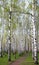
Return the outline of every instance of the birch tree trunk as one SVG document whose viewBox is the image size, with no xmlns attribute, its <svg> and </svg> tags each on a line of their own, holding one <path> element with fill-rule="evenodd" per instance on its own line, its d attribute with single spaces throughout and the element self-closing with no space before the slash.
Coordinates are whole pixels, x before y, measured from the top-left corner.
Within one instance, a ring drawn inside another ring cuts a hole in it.
<svg viewBox="0 0 39 65">
<path fill-rule="evenodd" d="M 33 39 L 34 43 L 32 43 L 32 49 L 34 53 L 34 54 L 33 57 L 34 55 L 34 60 L 37 65 L 38 61 L 37 52 L 37 44 L 36 33 L 37 32 L 36 29 L 36 23 L 35 25 L 36 21 L 36 0 L 32 0 L 32 16 L 33 14 L 32 18 L 33 28 Z M 33 48 L 34 45 L 34 50 Z M 32 52 L 32 54 L 33 54 L 33 53 Z"/>
<path fill-rule="evenodd" d="M 2 43 L 3 39 L 3 38 L 2 36 L 1 43 L 1 57 L 3 57 L 3 52 L 2 45 L 3 41 Z"/>
<path fill-rule="evenodd" d="M 8 60 L 11 61 L 11 14 L 12 12 L 10 8 L 9 17 L 9 43 L 8 54 Z"/>
<path fill-rule="evenodd" d="M 1 16 L 2 28 L 2 30 L 1 35 L 2 33 L 1 40 L 1 57 L 3 57 L 3 49 L 2 48 L 3 40 L 4 28 L 4 20 Z M 3 10 L 3 15 L 1 14 L 4 18 L 4 12 Z"/>
<path fill-rule="evenodd" d="M 26 33 L 25 35 L 25 54 L 26 52 Z"/>
</svg>

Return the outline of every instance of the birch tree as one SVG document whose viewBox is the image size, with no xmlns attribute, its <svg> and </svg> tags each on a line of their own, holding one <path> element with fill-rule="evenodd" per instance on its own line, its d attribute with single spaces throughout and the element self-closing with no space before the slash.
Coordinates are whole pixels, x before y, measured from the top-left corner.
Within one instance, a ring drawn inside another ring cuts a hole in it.
<svg viewBox="0 0 39 65">
<path fill-rule="evenodd" d="M 33 24 L 32 26 L 33 26 L 33 34 L 32 35 L 33 36 L 33 42 L 32 42 L 32 53 L 34 57 L 34 60 L 36 64 L 38 63 L 38 57 L 37 57 L 37 39 L 36 39 L 36 24 L 35 23 L 36 23 L 36 3 L 38 2 L 36 0 L 32 0 L 32 14 L 33 16 L 32 16 L 32 24 Z M 33 48 L 34 47 L 34 49 Z M 34 54 L 33 54 L 34 53 Z"/>
</svg>

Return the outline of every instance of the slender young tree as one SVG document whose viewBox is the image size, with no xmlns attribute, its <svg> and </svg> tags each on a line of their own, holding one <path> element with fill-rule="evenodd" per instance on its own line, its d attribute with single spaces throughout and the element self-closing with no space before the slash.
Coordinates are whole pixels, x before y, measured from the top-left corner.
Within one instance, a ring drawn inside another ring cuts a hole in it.
<svg viewBox="0 0 39 65">
<path fill-rule="evenodd" d="M 32 16 L 33 14 L 32 18 L 33 28 L 33 40 L 34 44 L 32 42 L 33 47 L 34 46 L 34 51 L 33 49 L 34 53 L 34 60 L 37 65 L 38 61 L 37 52 L 37 44 L 36 33 L 36 23 L 35 25 L 36 21 L 36 4 L 37 0 L 32 0 Z"/>
<path fill-rule="evenodd" d="M 12 12 L 10 7 L 9 18 L 9 44 L 8 55 L 8 60 L 11 61 L 11 14 Z"/>
</svg>

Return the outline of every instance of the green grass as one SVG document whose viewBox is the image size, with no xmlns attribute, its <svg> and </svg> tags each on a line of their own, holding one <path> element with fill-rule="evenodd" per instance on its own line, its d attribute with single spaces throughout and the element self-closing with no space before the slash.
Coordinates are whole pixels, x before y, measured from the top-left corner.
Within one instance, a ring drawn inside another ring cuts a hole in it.
<svg viewBox="0 0 39 65">
<path fill-rule="evenodd" d="M 3 55 L 3 57 L 0 57 L 0 65 L 8 65 L 9 64 L 8 59 L 8 54 L 4 54 L 6 55 Z M 21 55 L 20 57 L 18 53 L 16 54 L 16 58 L 15 60 L 15 55 L 11 54 L 11 61 L 10 64 L 13 60 L 14 61 L 21 57 Z"/>
<path fill-rule="evenodd" d="M 30 53 L 28 53 L 28 57 L 26 58 L 26 62 L 32 62 L 33 61 L 32 56 L 32 54 Z"/>
<path fill-rule="evenodd" d="M 24 61 L 25 62 L 23 62 L 19 65 L 36 65 L 34 62 L 33 58 L 32 60 L 32 53 L 29 53 L 28 56 Z M 39 52 L 38 54 L 38 63 L 39 61 Z M 39 65 L 39 63 L 37 64 Z"/>
<path fill-rule="evenodd" d="M 20 57 L 18 53 L 16 54 L 16 58 L 15 60 L 15 55 L 11 54 L 11 61 L 14 61 L 21 57 L 21 55 Z"/>
<path fill-rule="evenodd" d="M 24 62 L 19 65 L 35 65 L 33 60 L 32 59 L 32 53 L 29 53 L 28 57 L 24 60 Z M 6 54 L 4 55 L 3 55 L 2 59 L 0 56 L 0 65 L 8 65 L 9 61 L 8 63 L 8 55 Z M 15 55 L 11 54 L 11 61 L 14 61 L 21 57 L 21 55 L 20 57 L 18 53 L 16 54 L 16 58 L 15 60 Z M 38 54 L 38 60 L 39 58 L 39 52 Z M 39 65 L 39 64 L 38 63 L 38 65 Z"/>
<path fill-rule="evenodd" d="M 3 58 L 0 57 L 0 65 L 8 65 L 8 56 L 7 55 L 5 56 L 1 57 Z"/>
</svg>

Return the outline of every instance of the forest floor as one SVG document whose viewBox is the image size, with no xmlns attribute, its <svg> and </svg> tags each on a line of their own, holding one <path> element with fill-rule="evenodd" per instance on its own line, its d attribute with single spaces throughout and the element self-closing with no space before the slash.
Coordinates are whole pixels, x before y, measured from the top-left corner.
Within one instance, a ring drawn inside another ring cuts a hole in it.
<svg viewBox="0 0 39 65">
<path fill-rule="evenodd" d="M 9 65 L 19 65 L 24 61 L 26 57 L 24 56 L 20 58 L 14 62 L 13 62 Z"/>
<path fill-rule="evenodd" d="M 8 65 L 36 65 L 33 60 L 32 57 L 32 53 L 29 53 L 21 57 L 14 62 L 13 62 L 10 64 Z M 38 54 L 38 62 L 39 60 L 39 52 Z M 38 65 L 39 65 L 39 63 L 37 64 Z"/>
<path fill-rule="evenodd" d="M 25 54 L 24 54 L 20 56 L 17 52 L 16 56 L 16 60 L 15 57 L 12 53 L 11 56 L 11 62 L 8 61 L 8 54 L 4 54 L 2 58 L 0 56 L 0 65 L 37 65 L 35 64 L 34 64 L 34 60 L 32 58 L 32 53 L 30 52 Z M 39 51 L 38 53 L 38 63 L 39 61 Z M 37 64 L 39 65 L 39 63 Z"/>
<path fill-rule="evenodd" d="M 20 65 L 24 60 L 25 62 L 25 60 L 28 55 L 27 53 L 25 54 L 18 59 L 13 62 L 13 61 L 8 65 Z"/>
</svg>

